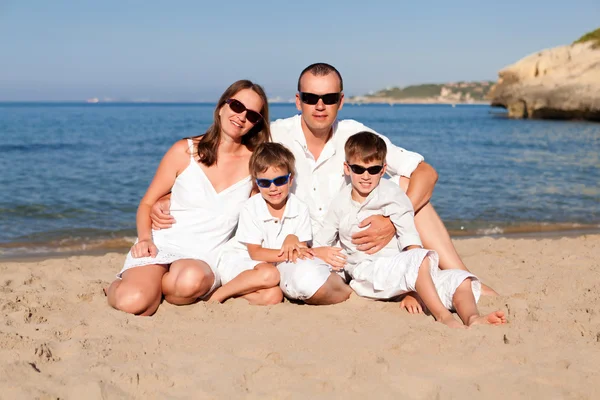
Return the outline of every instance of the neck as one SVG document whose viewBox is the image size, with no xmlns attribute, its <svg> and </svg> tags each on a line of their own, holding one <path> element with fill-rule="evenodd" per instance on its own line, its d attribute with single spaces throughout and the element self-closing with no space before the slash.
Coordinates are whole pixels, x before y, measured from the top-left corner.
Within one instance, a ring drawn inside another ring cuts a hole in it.
<svg viewBox="0 0 600 400">
<path fill-rule="evenodd" d="M 333 125 L 326 128 L 320 129 L 316 129 L 310 128 L 301 117 L 301 124 L 302 130 L 306 139 L 307 143 L 310 142 L 314 143 L 321 142 L 324 144 L 331 138 L 333 131 Z"/>
<path fill-rule="evenodd" d="M 239 140 L 233 139 L 225 135 L 221 135 L 220 143 L 219 144 L 218 151 L 222 153 L 227 153 L 234 154 L 241 150 L 241 148 L 246 147 L 242 143 L 240 138 Z"/>
<path fill-rule="evenodd" d="M 363 203 L 367 200 L 366 199 L 370 193 L 364 194 L 361 193 L 353 187 L 351 193 L 351 198 L 355 201 L 362 204 Z"/>
</svg>

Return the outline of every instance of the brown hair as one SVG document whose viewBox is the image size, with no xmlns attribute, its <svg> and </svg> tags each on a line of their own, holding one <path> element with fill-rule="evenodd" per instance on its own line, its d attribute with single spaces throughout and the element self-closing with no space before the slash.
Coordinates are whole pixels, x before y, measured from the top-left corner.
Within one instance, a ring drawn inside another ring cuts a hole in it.
<svg viewBox="0 0 600 400">
<path fill-rule="evenodd" d="M 295 158 L 291 151 L 281 144 L 279 143 L 268 142 L 260 144 L 254 151 L 249 162 L 249 167 L 250 173 L 253 179 L 256 179 L 258 174 L 266 171 L 270 167 L 281 169 L 285 169 L 294 176 L 295 172 Z"/>
<path fill-rule="evenodd" d="M 316 76 L 325 76 L 331 73 L 335 73 L 338 77 L 340 82 L 340 91 L 344 90 L 343 89 L 343 80 L 340 73 L 336 68 L 329 64 L 325 63 L 314 63 L 305 68 L 301 73 L 298 79 L 298 84 L 297 86 L 298 92 L 301 92 L 301 87 L 300 85 L 301 79 L 306 73 L 310 73 Z"/>
<path fill-rule="evenodd" d="M 206 166 L 211 166 L 217 162 L 217 152 L 220 142 L 222 129 L 220 119 L 219 112 L 226 103 L 226 101 L 243 89 L 250 89 L 259 95 L 263 102 L 263 106 L 260 111 L 263 118 L 250 129 L 251 130 L 242 137 L 242 142 L 250 151 L 254 151 L 256 147 L 262 143 L 267 142 L 271 140 L 268 106 L 268 100 L 263 88 L 259 85 L 254 83 L 249 80 L 239 80 L 230 85 L 221 96 L 216 106 L 213 117 L 213 123 L 204 134 L 198 144 L 197 149 L 197 153 L 199 157 L 199 161 Z"/>
<path fill-rule="evenodd" d="M 345 143 L 345 153 L 346 161 L 348 162 L 353 159 L 358 159 L 366 163 L 374 161 L 385 161 L 387 153 L 387 146 L 383 139 L 374 133 L 366 131 L 363 131 L 351 136 Z"/>
</svg>

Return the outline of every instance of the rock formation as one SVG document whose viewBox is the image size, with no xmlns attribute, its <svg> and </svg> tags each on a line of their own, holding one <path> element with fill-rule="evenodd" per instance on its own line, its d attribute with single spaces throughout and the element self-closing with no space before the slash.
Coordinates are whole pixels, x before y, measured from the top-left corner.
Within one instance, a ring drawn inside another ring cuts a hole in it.
<svg viewBox="0 0 600 400">
<path fill-rule="evenodd" d="M 491 106 L 500 106 L 507 109 L 509 117 L 514 118 L 584 119 L 600 121 L 600 48 L 596 42 L 589 41 L 545 50 L 528 56 L 500 71 L 498 83 L 490 91 Z"/>
</svg>

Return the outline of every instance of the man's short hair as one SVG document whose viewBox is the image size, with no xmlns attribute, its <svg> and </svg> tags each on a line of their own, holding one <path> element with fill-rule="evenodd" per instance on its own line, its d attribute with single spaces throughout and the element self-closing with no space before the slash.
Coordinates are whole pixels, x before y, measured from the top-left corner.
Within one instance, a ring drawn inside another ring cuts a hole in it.
<svg viewBox="0 0 600 400">
<path fill-rule="evenodd" d="M 340 91 L 343 91 L 343 80 L 340 73 L 336 68 L 329 64 L 325 63 L 314 63 L 305 68 L 301 73 L 298 79 L 298 92 L 301 92 L 301 79 L 306 73 L 310 73 L 316 76 L 325 76 L 331 73 L 335 73 L 338 77 L 340 82 Z"/>
<path fill-rule="evenodd" d="M 266 171 L 270 167 L 281 169 L 285 169 L 294 176 L 295 174 L 295 158 L 291 151 L 281 144 L 279 143 L 267 142 L 259 145 L 254 151 L 250 159 L 249 165 L 250 173 L 253 179 L 256 179 L 258 174 Z"/>
<path fill-rule="evenodd" d="M 345 143 L 345 153 L 346 161 L 355 160 L 359 160 L 362 162 L 367 163 L 375 161 L 385 161 L 387 153 L 387 147 L 385 141 L 379 136 L 371 132 L 363 131 L 351 136 Z"/>
</svg>

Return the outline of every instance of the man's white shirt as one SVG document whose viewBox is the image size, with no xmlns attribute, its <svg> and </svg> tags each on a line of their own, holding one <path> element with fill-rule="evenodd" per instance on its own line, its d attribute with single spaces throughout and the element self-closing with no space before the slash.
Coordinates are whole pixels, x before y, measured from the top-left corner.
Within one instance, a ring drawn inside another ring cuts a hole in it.
<svg viewBox="0 0 600 400">
<path fill-rule="evenodd" d="M 353 120 L 337 120 L 333 126 L 333 134 L 316 161 L 308 149 L 306 141 L 301 125 L 301 114 L 289 118 L 277 120 L 271 123 L 271 132 L 273 141 L 283 144 L 294 154 L 296 161 L 296 174 L 292 190 L 299 199 L 306 203 L 310 212 L 313 233 L 318 232 L 322 225 L 323 220 L 330 207 L 335 207 L 332 201 L 349 182 L 343 171 L 343 164 L 345 160 L 344 144 L 349 137 L 361 131 L 369 131 L 377 134 L 387 143 L 387 172 L 394 177 L 404 176 L 409 177 L 423 159 L 420 154 L 408 151 L 393 144 L 389 139 L 358 122 Z"/>
</svg>

